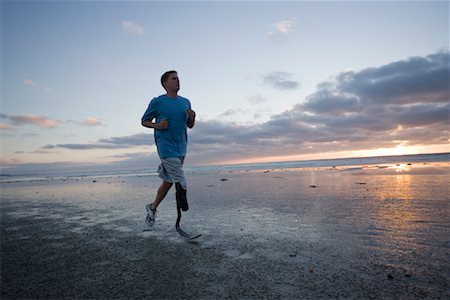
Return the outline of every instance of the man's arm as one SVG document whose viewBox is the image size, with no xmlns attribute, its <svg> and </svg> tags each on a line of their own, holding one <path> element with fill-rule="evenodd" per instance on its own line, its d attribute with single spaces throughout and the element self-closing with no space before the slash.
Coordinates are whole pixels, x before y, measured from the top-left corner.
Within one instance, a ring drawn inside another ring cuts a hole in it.
<svg viewBox="0 0 450 300">
<path fill-rule="evenodd" d="M 188 118 L 187 125 L 190 129 L 194 127 L 195 123 L 195 118 L 196 114 L 193 110 L 189 109 L 187 111 Z"/>
<path fill-rule="evenodd" d="M 168 128 L 168 122 L 165 118 L 158 123 L 151 122 L 153 121 L 151 120 L 142 120 L 141 125 L 148 128 L 153 128 L 157 130 L 164 130 Z"/>
</svg>

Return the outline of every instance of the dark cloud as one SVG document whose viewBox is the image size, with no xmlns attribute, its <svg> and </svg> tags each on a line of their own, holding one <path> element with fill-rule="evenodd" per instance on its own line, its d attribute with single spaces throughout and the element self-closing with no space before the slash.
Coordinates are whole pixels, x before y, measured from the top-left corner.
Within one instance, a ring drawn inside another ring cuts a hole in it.
<svg viewBox="0 0 450 300">
<path fill-rule="evenodd" d="M 358 132 L 365 132 L 369 135 L 379 132 L 387 138 L 401 126 L 402 130 L 412 127 L 427 127 L 431 137 L 438 132 L 434 130 L 441 125 L 448 125 L 449 119 L 449 103 L 450 99 L 449 86 L 449 53 L 438 53 L 423 57 L 417 57 L 375 68 L 365 69 L 359 72 L 347 72 L 337 75 L 334 80 L 320 85 L 318 91 L 307 97 L 307 102 L 293 108 L 292 113 L 309 124 L 321 127 L 321 133 L 347 131 L 354 134 Z"/>
<path fill-rule="evenodd" d="M 443 52 L 430 55 L 426 57 L 415 57 L 408 60 L 396 62 L 377 68 L 370 68 L 357 72 L 350 72 L 344 73 L 337 77 L 336 90 L 341 93 L 350 93 L 358 96 L 365 102 L 373 102 L 387 104 L 440 103 L 449 101 L 449 84 L 450 80 L 449 67 L 450 63 L 449 54 Z"/>
<path fill-rule="evenodd" d="M 417 104 L 409 106 L 403 107 L 391 107 L 391 114 L 400 126 L 401 125 L 411 127 L 427 126 L 434 124 L 444 124 L 449 122 L 449 110 L 450 106 L 448 102 L 445 104 L 431 105 L 421 104 Z"/>
<path fill-rule="evenodd" d="M 85 144 L 72 144 L 68 143 L 70 144 L 66 144 L 48 145 L 43 148 L 46 149 L 51 149 L 51 147 L 56 148 L 62 148 L 74 150 L 80 150 L 101 149 L 114 149 L 129 148 L 129 145 L 108 144 L 97 143 Z"/>
<path fill-rule="evenodd" d="M 297 89 L 300 85 L 300 83 L 290 79 L 294 76 L 290 73 L 286 72 L 272 72 L 263 76 L 262 79 L 264 84 L 268 85 L 277 89 L 286 90 L 290 90 Z"/>
<path fill-rule="evenodd" d="M 106 139 L 100 139 L 95 142 L 91 143 L 79 144 L 67 144 L 47 145 L 41 148 L 44 149 L 49 149 L 62 148 L 74 150 L 79 150 L 102 149 L 116 149 L 131 148 L 135 146 L 139 146 L 148 145 L 154 142 L 152 134 L 146 134 L 140 133 L 135 135 L 119 137 L 113 137 Z"/>
<path fill-rule="evenodd" d="M 153 142 L 153 136 L 147 133 L 140 133 L 135 135 L 120 137 L 114 137 L 107 139 L 102 139 L 98 140 L 99 143 L 108 144 L 127 146 L 132 146 L 147 145 L 151 142 Z"/>
</svg>

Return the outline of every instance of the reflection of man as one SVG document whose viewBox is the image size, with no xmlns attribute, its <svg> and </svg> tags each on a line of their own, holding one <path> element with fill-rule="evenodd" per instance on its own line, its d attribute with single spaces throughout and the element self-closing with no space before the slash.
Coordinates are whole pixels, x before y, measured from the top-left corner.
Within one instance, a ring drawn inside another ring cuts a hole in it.
<svg viewBox="0 0 450 300">
<path fill-rule="evenodd" d="M 161 163 L 158 169 L 159 176 L 164 181 L 159 188 L 154 202 L 146 205 L 147 215 L 146 222 L 150 227 L 154 224 L 156 216 L 156 209 L 174 183 L 176 186 L 176 199 L 178 204 L 183 211 L 188 211 L 188 206 L 186 193 L 187 185 L 182 167 L 186 153 L 187 141 L 187 127 L 192 128 L 195 124 L 195 112 L 191 109 L 191 105 L 189 100 L 178 95 L 180 84 L 176 71 L 168 71 L 163 74 L 161 78 L 161 83 L 167 93 L 153 99 L 150 103 L 142 118 L 142 125 L 146 127 L 154 129 L 154 137 Z M 155 123 L 152 121 L 156 119 Z"/>
</svg>

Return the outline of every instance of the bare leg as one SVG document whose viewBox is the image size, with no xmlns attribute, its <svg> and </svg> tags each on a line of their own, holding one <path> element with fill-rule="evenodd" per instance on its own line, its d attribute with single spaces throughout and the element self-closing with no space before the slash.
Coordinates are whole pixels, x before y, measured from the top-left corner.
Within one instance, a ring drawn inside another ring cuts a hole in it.
<svg viewBox="0 0 450 300">
<path fill-rule="evenodd" d="M 151 208 L 154 210 L 156 210 L 159 205 L 165 197 L 170 189 L 172 187 L 173 183 L 163 181 L 163 182 L 160 187 L 159 186 L 158 192 L 154 201 Z"/>
</svg>

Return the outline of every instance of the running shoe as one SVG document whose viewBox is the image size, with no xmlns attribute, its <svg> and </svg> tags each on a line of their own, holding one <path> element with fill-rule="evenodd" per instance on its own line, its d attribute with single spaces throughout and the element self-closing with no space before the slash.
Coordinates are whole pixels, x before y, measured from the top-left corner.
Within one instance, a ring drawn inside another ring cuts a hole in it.
<svg viewBox="0 0 450 300">
<path fill-rule="evenodd" d="M 156 210 L 154 210 L 151 208 L 151 204 L 147 204 L 146 207 L 147 214 L 146 219 L 146 221 L 147 225 L 151 227 L 155 223 L 156 217 Z"/>
</svg>

